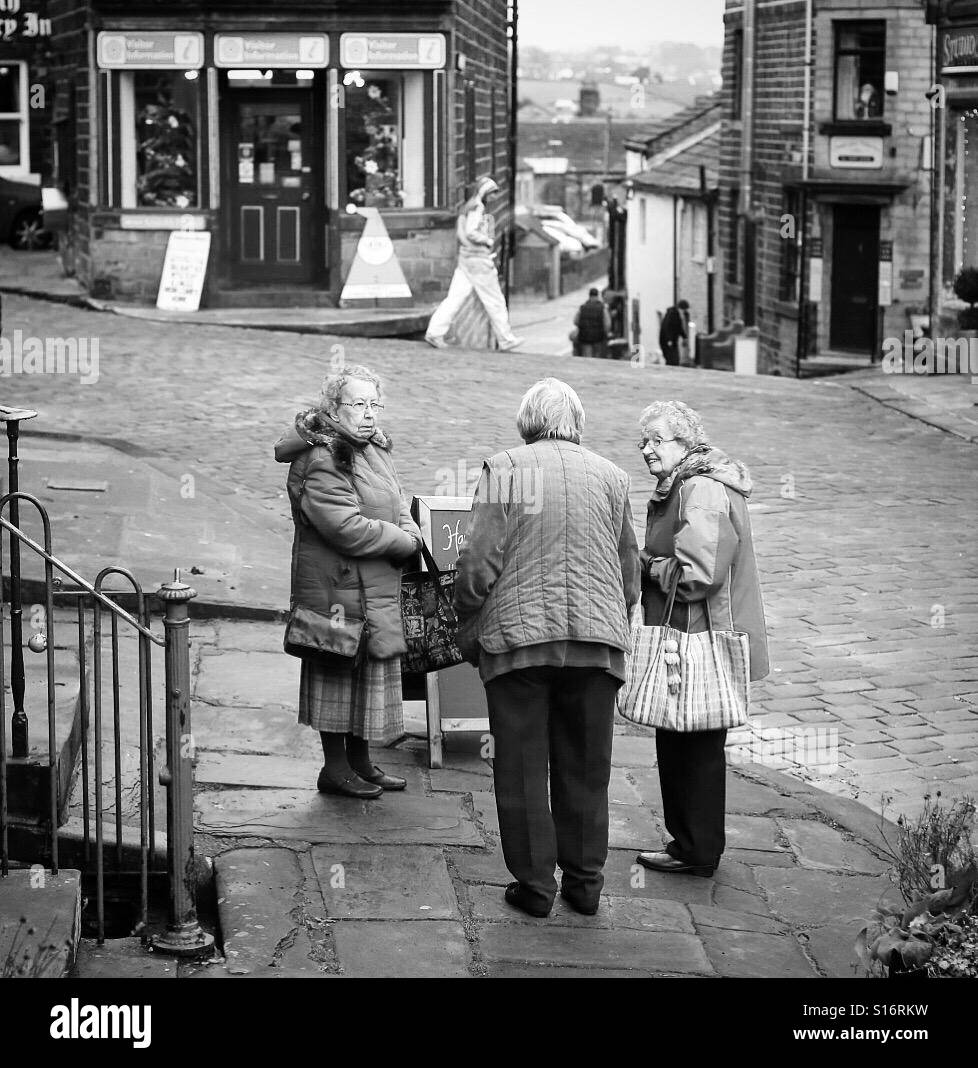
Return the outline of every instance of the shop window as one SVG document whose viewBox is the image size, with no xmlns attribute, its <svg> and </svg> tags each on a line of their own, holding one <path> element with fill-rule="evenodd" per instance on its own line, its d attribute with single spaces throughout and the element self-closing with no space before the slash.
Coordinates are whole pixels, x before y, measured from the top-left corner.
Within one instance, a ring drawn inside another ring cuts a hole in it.
<svg viewBox="0 0 978 1068">
<path fill-rule="evenodd" d="M 973 107 L 956 113 L 954 125 L 955 143 L 953 184 L 954 194 L 953 213 L 955 229 L 954 236 L 954 276 L 964 267 L 978 267 L 978 108 Z"/>
<path fill-rule="evenodd" d="M 119 117 L 120 207 L 185 209 L 197 207 L 200 203 L 199 184 L 200 165 L 198 71 L 122 71 L 119 76 Z"/>
<path fill-rule="evenodd" d="M 430 75 L 421 71 L 347 71 L 344 77 L 344 105 L 347 201 L 358 205 L 382 208 L 416 208 L 433 206 L 432 181 L 427 161 L 426 98 L 430 89 Z"/>
<path fill-rule="evenodd" d="M 783 203 L 781 239 L 782 243 L 781 262 L 780 300 L 797 304 L 800 294 L 799 283 L 800 245 L 802 224 L 801 215 L 801 198 L 799 190 L 785 190 Z"/>
<path fill-rule="evenodd" d="M 29 170 L 27 96 L 27 75 L 26 64 L 15 62 L 0 64 L 0 173 L 15 171 L 25 172 Z"/>
<path fill-rule="evenodd" d="M 885 94 L 884 89 L 886 25 L 884 21 L 862 22 L 840 22 L 835 24 L 835 119 L 839 121 L 880 119 L 883 115 Z"/>
</svg>

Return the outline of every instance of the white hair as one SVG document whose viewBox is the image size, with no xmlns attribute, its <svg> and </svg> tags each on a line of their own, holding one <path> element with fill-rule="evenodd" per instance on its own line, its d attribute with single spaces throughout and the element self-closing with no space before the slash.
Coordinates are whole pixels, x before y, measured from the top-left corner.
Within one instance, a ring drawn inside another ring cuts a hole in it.
<svg viewBox="0 0 978 1068">
<path fill-rule="evenodd" d="M 541 439 L 551 439 L 568 440 L 579 445 L 585 421 L 584 409 L 576 392 L 566 383 L 551 376 L 534 384 L 523 396 L 517 415 L 517 427 L 522 438 L 528 443 Z"/>
<path fill-rule="evenodd" d="M 368 382 L 376 388 L 379 397 L 382 393 L 381 380 L 373 371 L 362 365 L 343 366 L 337 373 L 326 376 L 324 380 L 321 392 L 320 406 L 321 410 L 335 411 L 342 395 L 342 390 L 350 380 L 356 380 Z"/>
<path fill-rule="evenodd" d="M 700 415 L 693 409 L 680 401 L 655 401 L 644 409 L 639 418 L 640 429 L 645 433 L 652 422 L 661 417 L 665 417 L 670 434 L 690 449 L 708 442 Z"/>
</svg>

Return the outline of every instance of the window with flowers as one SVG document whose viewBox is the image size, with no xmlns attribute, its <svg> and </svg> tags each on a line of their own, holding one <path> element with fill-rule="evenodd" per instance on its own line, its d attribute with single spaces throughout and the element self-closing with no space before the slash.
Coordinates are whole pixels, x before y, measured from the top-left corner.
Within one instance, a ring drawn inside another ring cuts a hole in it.
<svg viewBox="0 0 978 1068">
<path fill-rule="evenodd" d="M 426 144 L 426 109 L 431 107 L 431 75 L 421 71 L 350 71 L 345 72 L 343 80 L 345 150 L 346 200 L 353 205 L 391 209 L 433 206 L 432 184 Z"/>
<path fill-rule="evenodd" d="M 123 208 L 193 209 L 200 205 L 199 77 L 197 71 L 139 70 L 119 72 L 118 97 L 120 139 L 119 152 L 119 187 L 112 200 Z"/>
</svg>

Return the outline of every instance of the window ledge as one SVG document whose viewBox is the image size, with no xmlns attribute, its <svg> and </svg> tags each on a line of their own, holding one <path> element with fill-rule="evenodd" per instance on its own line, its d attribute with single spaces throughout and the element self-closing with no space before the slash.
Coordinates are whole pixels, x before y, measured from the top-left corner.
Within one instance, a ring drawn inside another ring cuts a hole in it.
<svg viewBox="0 0 978 1068">
<path fill-rule="evenodd" d="M 866 120 L 836 120 L 819 123 L 819 134 L 833 136 L 861 136 L 886 137 L 892 135 L 892 125 L 882 120 L 870 119 Z"/>
<path fill-rule="evenodd" d="M 787 301 L 782 299 L 775 302 L 774 308 L 776 315 L 782 318 L 794 319 L 798 319 L 798 306 L 795 302 Z"/>
<path fill-rule="evenodd" d="M 444 229 L 455 227 L 457 214 L 438 208 L 388 209 L 381 208 L 380 213 L 388 233 L 403 233 L 411 230 Z M 362 219 L 356 213 L 339 212 L 340 229 L 344 231 L 358 231 L 363 226 Z"/>
<path fill-rule="evenodd" d="M 724 295 L 734 298 L 739 299 L 743 298 L 743 286 L 735 283 L 727 283 L 724 288 Z"/>
</svg>

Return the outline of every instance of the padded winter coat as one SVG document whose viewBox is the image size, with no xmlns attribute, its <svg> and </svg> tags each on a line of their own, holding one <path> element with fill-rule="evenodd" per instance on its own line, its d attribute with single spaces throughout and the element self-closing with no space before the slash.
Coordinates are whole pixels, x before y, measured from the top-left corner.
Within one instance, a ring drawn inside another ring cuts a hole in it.
<svg viewBox="0 0 978 1068">
<path fill-rule="evenodd" d="M 766 627 L 747 504 L 752 485 L 746 466 L 704 445 L 680 464 L 663 499 L 650 499 L 645 544 L 642 553 L 642 601 L 646 625 L 660 625 L 675 567 L 680 567 L 680 581 L 670 624 L 683 631 L 700 632 L 708 629 L 704 604 L 707 600 L 714 629 L 746 632 L 749 639 L 751 680 L 761 679 L 769 673 Z"/>
<path fill-rule="evenodd" d="M 638 548 L 628 500 L 629 476 L 610 461 L 568 440 L 540 440 L 488 458 L 473 505 L 472 516 L 459 563 L 454 602 L 459 619 L 459 646 L 468 658 L 480 647 L 492 655 L 540 643 L 562 641 L 598 642 L 624 651 L 630 648 L 629 610 L 639 598 Z"/>
<path fill-rule="evenodd" d="M 368 443 L 359 442 L 321 412 L 300 413 L 295 424 L 275 445 L 275 459 L 290 465 L 287 483 L 295 530 L 292 554 L 292 606 L 300 604 L 328 617 L 340 606 L 349 621 L 363 620 L 365 600 L 368 636 L 367 653 L 374 659 L 392 659 L 406 651 L 400 612 L 401 566 L 421 545 L 421 532 L 410 516 L 390 454 L 391 440 L 379 429 Z"/>
</svg>

